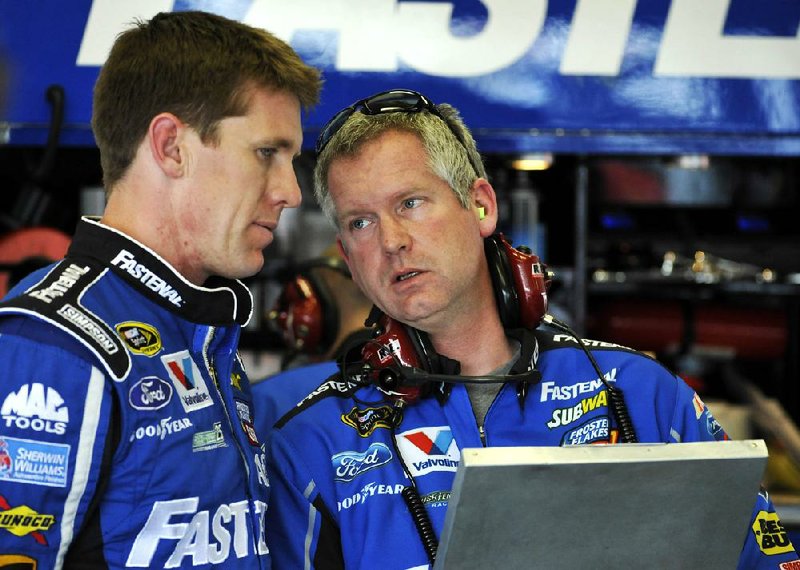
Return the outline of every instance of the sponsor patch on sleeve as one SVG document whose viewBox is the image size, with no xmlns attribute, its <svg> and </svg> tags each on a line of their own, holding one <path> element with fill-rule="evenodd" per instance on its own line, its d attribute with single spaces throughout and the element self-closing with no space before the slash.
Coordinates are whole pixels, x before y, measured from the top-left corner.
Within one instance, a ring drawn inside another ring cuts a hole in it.
<svg viewBox="0 0 800 570">
<path fill-rule="evenodd" d="M 783 554 L 794 550 L 788 535 L 783 525 L 779 519 L 776 513 L 761 510 L 758 514 L 752 526 L 753 533 L 762 552 L 767 555 L 772 555 Z"/>
</svg>

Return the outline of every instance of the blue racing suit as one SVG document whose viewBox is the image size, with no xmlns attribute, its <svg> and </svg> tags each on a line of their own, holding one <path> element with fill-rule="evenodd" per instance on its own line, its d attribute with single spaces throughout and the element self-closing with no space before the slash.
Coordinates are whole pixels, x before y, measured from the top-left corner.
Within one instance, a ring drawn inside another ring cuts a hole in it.
<svg viewBox="0 0 800 570">
<path fill-rule="evenodd" d="M 572 337 L 544 329 L 535 331 L 539 352 L 537 367 L 543 377 L 521 396 L 514 382 L 504 384 L 488 410 L 481 434 L 464 384 L 456 384 L 398 410 L 375 386 L 359 386 L 343 381 L 340 375 L 312 380 L 318 386 L 272 426 L 257 426 L 268 438 L 268 464 L 273 492 L 267 516 L 267 539 L 276 569 L 316 568 L 389 569 L 428 568 L 428 558 L 401 491 L 410 484 L 397 455 L 401 456 L 417 487 L 438 538 L 441 534 L 450 493 L 462 448 L 488 446 L 556 446 L 617 441 L 617 424 L 609 412 L 607 391 L 584 352 Z M 642 443 L 711 441 L 728 438 L 694 390 L 653 359 L 632 350 L 612 344 L 586 340 L 607 381 L 623 393 L 638 440 Z M 752 523 L 741 554 L 739 568 L 778 568 L 780 563 L 798 558 L 766 492 L 757 496 Z M 266 381 L 256 396 L 257 408 L 266 399 L 282 397 L 269 389 L 282 384 L 274 379 Z M 290 371 L 297 378 L 301 370 Z"/>
<path fill-rule="evenodd" d="M 240 281 L 211 278 L 202 288 L 192 285 L 152 251 L 124 235 L 87 217 L 79 225 L 66 259 L 25 279 L 0 306 L 0 359 L 4 373 L 0 386 L 0 561 L 41 568 L 193 568 L 198 567 L 271 568 L 263 531 L 269 491 L 263 446 L 255 434 L 249 384 L 236 350 L 241 326 L 250 319 L 253 297 Z"/>
</svg>

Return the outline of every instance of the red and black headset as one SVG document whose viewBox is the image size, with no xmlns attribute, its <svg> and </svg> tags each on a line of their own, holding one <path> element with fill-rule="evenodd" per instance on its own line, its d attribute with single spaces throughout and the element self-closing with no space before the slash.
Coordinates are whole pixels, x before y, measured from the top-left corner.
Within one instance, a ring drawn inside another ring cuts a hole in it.
<svg viewBox="0 0 800 570">
<path fill-rule="evenodd" d="M 338 271 L 350 279 L 350 273 L 344 261 L 334 257 L 321 257 L 302 262 L 292 267 L 280 293 L 269 313 L 269 320 L 280 334 L 288 351 L 287 355 L 290 359 L 300 353 L 321 357 L 328 353 L 336 339 L 339 331 L 339 309 L 327 285 L 317 272 L 318 268 Z"/>
<path fill-rule="evenodd" d="M 426 333 L 392 319 L 375 309 L 365 325 L 375 327 L 372 340 L 366 343 L 361 350 L 361 360 L 365 366 L 355 375 L 375 384 L 385 392 L 396 398 L 412 402 L 423 396 L 433 382 L 452 381 L 461 371 L 458 363 L 436 352 Z M 505 330 L 524 329 L 533 330 L 541 323 L 547 312 L 547 292 L 553 276 L 527 246 L 515 248 L 501 232 L 484 239 L 484 249 L 492 282 L 497 308 Z M 531 380 L 528 371 L 517 374 L 496 376 L 461 377 L 463 381 L 501 382 Z"/>
<path fill-rule="evenodd" d="M 460 366 L 457 362 L 437 353 L 425 333 L 394 320 L 379 311 L 374 311 L 365 325 L 375 327 L 374 337 L 361 348 L 361 369 L 342 367 L 343 372 L 350 374 L 360 382 L 372 383 L 396 400 L 411 403 L 428 394 L 435 383 L 506 382 L 517 382 L 520 402 L 523 406 L 528 384 L 536 380 L 539 371 L 525 368 L 524 356 L 513 366 L 509 374 L 497 376 L 459 376 Z M 509 335 L 516 329 L 533 330 L 544 322 L 573 337 L 588 359 L 608 393 L 610 410 L 617 421 L 622 442 L 633 443 L 638 441 L 621 391 L 607 381 L 593 355 L 581 338 L 564 323 L 547 314 L 548 302 L 547 291 L 552 280 L 552 274 L 536 255 L 526 246 L 513 247 L 501 232 L 484 239 L 484 246 L 498 311 L 503 325 Z M 535 347 L 526 346 L 526 336 L 518 337 L 522 345 L 521 354 L 526 356 L 533 353 Z"/>
</svg>

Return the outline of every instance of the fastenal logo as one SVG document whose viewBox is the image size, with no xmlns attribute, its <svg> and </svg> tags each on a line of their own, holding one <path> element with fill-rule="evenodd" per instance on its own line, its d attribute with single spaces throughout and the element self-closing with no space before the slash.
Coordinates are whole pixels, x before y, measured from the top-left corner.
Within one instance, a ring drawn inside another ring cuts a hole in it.
<svg viewBox="0 0 800 570">
<path fill-rule="evenodd" d="M 460 461 L 460 453 L 451 430 L 446 425 L 437 427 L 428 427 L 407 431 L 397 435 L 396 440 L 402 455 L 405 459 L 413 476 L 422 475 L 436 471 L 456 471 Z"/>
<path fill-rule="evenodd" d="M 48 543 L 42 532 L 49 530 L 55 522 L 55 518 L 53 515 L 41 514 L 25 505 L 12 508 L 4 496 L 0 495 L 0 528 L 5 530 L 18 537 L 22 537 L 30 534 L 33 539 L 41 545 L 46 546 Z"/>
<path fill-rule="evenodd" d="M 349 451 L 338 453 L 332 456 L 332 465 L 335 471 L 335 480 L 345 482 L 351 481 L 358 476 L 368 471 L 388 463 L 393 457 L 392 453 L 386 445 L 382 443 L 376 442 L 370 445 L 368 449 L 364 452 Z"/>
<path fill-rule="evenodd" d="M 49 304 L 56 298 L 64 296 L 77 282 L 81 276 L 87 273 L 91 269 L 87 266 L 81 267 L 73 263 L 64 269 L 54 282 L 42 289 L 30 291 L 28 295 Z"/>
<path fill-rule="evenodd" d="M 168 372 L 186 413 L 214 405 L 202 374 L 188 351 L 175 353 L 161 356 L 161 360 Z"/>
<path fill-rule="evenodd" d="M 21 386 L 18 391 L 8 394 L 0 408 L 0 417 L 5 423 L 6 427 L 16 427 L 17 429 L 51 433 L 60 435 L 64 435 L 69 419 L 69 412 L 61 395 L 53 387 L 46 387 L 40 383 L 34 383 Z"/>
<path fill-rule="evenodd" d="M 601 379 L 598 378 L 593 380 L 583 382 L 579 382 L 571 385 L 561 386 L 555 382 L 549 381 L 545 381 L 541 383 L 541 390 L 540 401 L 543 402 L 551 400 L 569 400 L 579 398 L 581 395 L 595 392 L 604 385 Z M 616 382 L 616 377 L 617 369 L 613 368 L 603 376 L 607 382 Z"/>
<path fill-rule="evenodd" d="M 256 500 L 249 504 L 247 500 L 217 505 L 213 509 L 199 510 L 200 502 L 199 496 L 155 502 L 150 514 L 135 540 L 125 564 L 126 567 L 154 568 L 159 567 L 170 568 L 222 564 L 234 557 L 238 559 L 249 556 L 254 550 L 256 556 L 264 556 L 269 553 L 264 534 L 264 518 L 267 506 L 264 502 Z M 153 561 L 157 551 L 164 542 L 172 549 L 165 561 Z M 232 560 L 226 567 L 237 567 Z M 258 532 L 258 536 L 252 536 L 251 531 Z"/>
<path fill-rule="evenodd" d="M 123 270 L 146 287 L 151 290 L 177 307 L 181 307 L 184 303 L 183 299 L 178 292 L 163 279 L 154 273 L 145 266 L 137 261 L 132 253 L 123 249 L 112 259 L 111 264 Z"/>
<path fill-rule="evenodd" d="M 131 321 L 116 325 L 116 330 L 131 352 L 151 357 L 161 350 L 162 346 L 160 335 L 157 329 L 151 325 L 139 322 Z"/>
</svg>

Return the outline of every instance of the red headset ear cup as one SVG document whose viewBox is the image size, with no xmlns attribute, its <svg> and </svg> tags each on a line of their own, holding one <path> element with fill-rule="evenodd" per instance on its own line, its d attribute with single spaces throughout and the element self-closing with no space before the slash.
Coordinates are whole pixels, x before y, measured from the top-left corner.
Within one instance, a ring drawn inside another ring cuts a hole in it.
<svg viewBox="0 0 800 570">
<path fill-rule="evenodd" d="M 509 329 L 518 328 L 520 324 L 520 307 L 519 300 L 508 255 L 502 242 L 503 236 L 496 234 L 484 239 L 484 248 L 499 315 L 504 328 Z"/>
<path fill-rule="evenodd" d="M 319 269 L 315 267 L 307 270 L 304 274 L 312 288 L 313 295 L 316 295 L 319 308 L 318 316 L 320 332 L 318 345 L 316 348 L 316 353 L 327 353 L 332 347 L 338 333 L 340 318 L 339 309 L 327 285 L 324 280 L 319 274 Z"/>
<path fill-rule="evenodd" d="M 270 318 L 279 330 L 288 348 L 308 354 L 318 355 L 327 353 L 331 348 L 338 335 L 340 316 L 337 304 L 321 272 L 331 270 L 339 271 L 349 277 L 349 273 L 345 264 L 341 260 L 330 258 L 319 258 L 302 263 L 295 268 L 293 276 L 286 282 L 270 313 Z"/>
<path fill-rule="evenodd" d="M 322 325 L 322 309 L 319 297 L 309 280 L 301 275 L 297 275 L 284 284 L 283 288 L 270 313 L 270 318 L 280 333 L 286 346 L 289 350 L 307 353 L 314 353 L 318 351 L 323 334 Z"/>
</svg>

